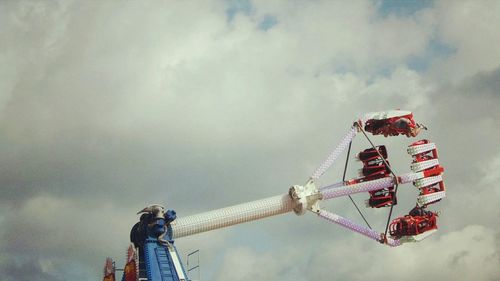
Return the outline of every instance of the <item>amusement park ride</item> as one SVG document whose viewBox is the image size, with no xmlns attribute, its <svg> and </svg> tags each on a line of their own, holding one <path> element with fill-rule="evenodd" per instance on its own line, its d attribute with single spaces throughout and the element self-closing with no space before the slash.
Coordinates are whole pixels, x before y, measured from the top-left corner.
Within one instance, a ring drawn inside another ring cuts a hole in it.
<svg viewBox="0 0 500 281">
<path fill-rule="evenodd" d="M 140 211 L 141 216 L 139 222 L 134 225 L 130 234 L 131 244 L 128 251 L 126 263 L 121 281 L 185 281 L 189 280 L 174 244 L 175 239 L 208 231 L 291 212 L 301 215 L 309 211 L 326 220 L 363 235 L 382 244 L 395 247 L 407 242 L 418 242 L 437 231 L 437 213 L 427 210 L 428 205 L 438 202 L 445 197 L 445 187 L 442 176 L 444 169 L 439 164 L 437 150 L 435 144 L 425 139 L 414 142 L 409 145 L 407 151 L 412 158 L 411 172 L 399 175 L 395 174 L 388 161 L 388 152 L 384 145 L 375 146 L 367 134 L 390 136 L 406 135 L 408 137 L 416 137 L 422 129 L 428 129 L 414 121 L 412 112 L 407 111 L 395 110 L 368 114 L 355 122 L 341 142 L 318 168 L 313 173 L 304 185 L 294 185 L 284 194 L 190 216 L 177 218 L 174 210 L 166 210 L 160 205 L 152 205 Z M 366 206 L 372 208 L 390 207 L 389 216 L 385 231 L 381 233 L 333 213 L 320 208 L 320 201 L 328 200 L 367 191 L 369 195 Z M 363 165 L 359 178 L 348 180 L 344 178 L 341 182 L 317 188 L 316 182 L 330 167 L 345 149 L 349 149 L 345 166 L 347 167 L 352 141 L 358 133 L 362 133 L 370 141 L 371 147 L 360 152 L 356 157 Z M 392 210 L 397 203 L 397 186 L 411 182 L 420 191 L 416 201 L 416 205 L 407 215 L 391 220 Z M 115 281 L 115 269 L 113 260 L 107 258 L 104 270 L 104 281 Z"/>
</svg>

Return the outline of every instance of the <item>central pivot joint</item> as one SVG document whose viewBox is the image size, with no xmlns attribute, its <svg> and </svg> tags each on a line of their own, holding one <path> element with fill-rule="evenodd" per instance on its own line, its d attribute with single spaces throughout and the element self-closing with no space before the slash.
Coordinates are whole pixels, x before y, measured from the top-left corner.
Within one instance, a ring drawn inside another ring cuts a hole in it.
<svg viewBox="0 0 500 281">
<path fill-rule="evenodd" d="M 308 210 L 318 213 L 319 211 L 319 202 L 322 198 L 322 195 L 316 187 L 312 178 L 304 186 L 296 185 L 292 186 L 289 190 L 289 194 L 293 201 L 293 211 L 298 215 L 302 215 Z"/>
</svg>

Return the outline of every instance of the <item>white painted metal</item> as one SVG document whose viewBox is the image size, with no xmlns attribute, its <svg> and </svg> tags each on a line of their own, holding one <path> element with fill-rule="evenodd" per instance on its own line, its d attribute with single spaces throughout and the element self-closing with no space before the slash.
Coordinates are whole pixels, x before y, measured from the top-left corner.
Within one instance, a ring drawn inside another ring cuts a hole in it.
<svg viewBox="0 0 500 281">
<path fill-rule="evenodd" d="M 187 279 L 182 268 L 181 263 L 179 259 L 178 255 L 174 247 L 169 247 L 169 251 L 172 258 L 173 264 L 177 274 L 177 278 L 178 277 L 180 281 L 186 281 Z"/>
<path fill-rule="evenodd" d="M 412 182 L 425 177 L 424 173 L 423 172 L 420 172 L 416 173 L 408 173 L 403 175 L 399 177 L 399 182 L 405 184 L 403 183 L 407 183 Z"/>
<path fill-rule="evenodd" d="M 419 179 L 415 181 L 414 182 L 414 186 L 418 188 L 426 187 L 440 182 L 443 180 L 441 175 L 436 175 L 438 176 L 433 176 Z"/>
<path fill-rule="evenodd" d="M 396 110 L 391 110 L 387 111 L 375 112 L 368 113 L 365 115 L 365 119 L 367 120 L 371 119 L 378 120 L 382 120 L 396 117 L 400 117 L 405 116 L 411 114 L 411 112 L 410 111 Z"/>
<path fill-rule="evenodd" d="M 417 172 L 425 170 L 436 166 L 440 164 L 439 163 L 438 159 L 432 159 L 426 161 L 414 163 L 411 166 L 411 170 L 415 172 Z"/>
<path fill-rule="evenodd" d="M 380 242 L 382 235 L 381 233 L 358 224 L 350 220 L 333 213 L 323 210 L 318 211 L 318 216 L 343 227 L 353 231 L 361 234 L 369 238 Z M 398 246 L 401 244 L 399 240 L 396 240 L 388 237 L 386 242 L 388 245 L 393 247 Z"/>
<path fill-rule="evenodd" d="M 408 147 L 407 150 L 408 154 L 413 155 L 411 156 L 418 154 L 430 151 L 434 149 L 436 149 L 436 145 L 433 143 L 429 143 L 425 144 L 413 146 Z"/>
<path fill-rule="evenodd" d="M 171 223 L 173 234 L 173 238 L 178 238 L 243 223 L 285 213 L 292 211 L 295 203 L 289 194 L 281 195 L 211 211 L 178 219 Z M 379 179 L 351 185 L 342 185 L 345 183 L 338 183 L 323 187 L 318 191 L 322 198 L 316 198 L 319 200 L 325 200 L 357 193 L 378 190 L 390 187 L 394 185 L 394 177 L 387 177 Z M 352 227 L 362 231 L 360 228 L 348 220 L 336 215 L 333 218 L 317 208 L 312 208 L 311 204 L 305 201 L 309 210 L 314 211 L 319 214 L 322 212 L 324 219 L 335 220 L 336 223 L 341 222 L 348 228 Z M 402 184 L 411 182 L 423 178 L 423 171 L 416 173 L 409 173 L 398 177 L 399 183 Z M 397 246 L 397 242 L 387 242 L 393 246 Z M 309 195 L 314 195 L 314 192 L 309 192 Z M 368 235 L 374 236 L 373 233 Z"/>
<path fill-rule="evenodd" d="M 294 205 L 294 201 L 289 194 L 285 194 L 264 199 L 220 209 L 186 217 L 181 217 L 171 223 L 173 234 L 173 238 L 178 238 L 234 225 L 285 213 L 292 211 Z M 392 186 L 394 183 L 393 177 L 389 177 L 352 185 L 338 187 L 338 184 L 332 186 L 321 190 L 318 194 L 325 200 L 342 196 L 363 192 L 382 189 Z M 309 206 L 311 210 L 315 209 Z M 306 202 L 306 205 L 310 205 Z"/>
<path fill-rule="evenodd" d="M 417 197 L 417 204 L 420 206 L 422 206 L 439 200 L 445 197 L 446 196 L 445 191 L 442 191 L 438 192 L 426 195 L 421 195 Z"/>
<path fill-rule="evenodd" d="M 430 230 L 418 235 L 410 236 L 405 236 L 399 239 L 401 242 L 402 243 L 415 242 L 419 242 L 423 240 L 428 237 L 437 232 L 437 229 L 432 229 L 434 230 Z"/>
<path fill-rule="evenodd" d="M 198 233 L 217 229 L 241 223 L 247 222 L 285 213 L 292 211 L 293 203 L 291 197 L 287 194 L 267 198 L 224 208 L 186 217 L 182 217 L 177 219 L 171 223 L 173 234 L 173 238 L 178 238 L 191 235 Z"/>
<path fill-rule="evenodd" d="M 293 208 L 294 212 L 298 215 L 302 215 L 308 210 L 315 211 L 319 210 L 319 206 L 318 201 L 322 198 L 321 194 L 316 187 L 313 180 L 311 178 L 304 186 L 296 185 L 292 186 L 289 190 L 289 194 L 293 200 L 294 205 Z"/>
<path fill-rule="evenodd" d="M 325 200 L 343 196 L 345 196 L 357 193 L 378 190 L 385 188 L 392 187 L 394 184 L 394 177 L 387 177 L 379 179 L 356 184 L 343 186 L 341 187 L 337 187 L 319 190 L 323 196 L 323 200 Z"/>
<path fill-rule="evenodd" d="M 316 180 L 320 178 L 331 166 L 340 155 L 349 145 L 349 144 L 356 135 L 358 131 L 358 130 L 357 126 L 353 125 L 347 134 L 341 142 L 331 153 L 323 163 L 315 170 L 311 176 L 311 179 Z"/>
<path fill-rule="evenodd" d="M 318 190 L 322 191 L 320 190 L 325 190 L 327 189 L 340 187 L 345 185 L 345 183 L 343 182 L 339 182 L 337 183 L 332 184 L 325 186 L 322 187 Z"/>
</svg>

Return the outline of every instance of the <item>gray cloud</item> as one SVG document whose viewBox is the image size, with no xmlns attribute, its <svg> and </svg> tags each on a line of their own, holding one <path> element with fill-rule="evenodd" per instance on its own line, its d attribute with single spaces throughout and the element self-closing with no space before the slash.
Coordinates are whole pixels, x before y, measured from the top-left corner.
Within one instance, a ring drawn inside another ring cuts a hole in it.
<svg viewBox="0 0 500 281">
<path fill-rule="evenodd" d="M 3 280 L 9 281 L 18 280 L 22 281 L 35 280 L 45 281 L 52 280 L 66 280 L 63 278 L 59 278 L 50 273 L 46 272 L 43 267 L 38 261 L 31 259 L 25 262 L 20 262 L 8 261 L 0 265 L 0 272 L 2 272 L 2 276 Z"/>
<path fill-rule="evenodd" d="M 7 40 L 0 45 L 0 187 L 0 274 L 11 280 L 96 280 L 106 255 L 115 257 L 120 265 L 128 239 L 128 231 L 136 219 L 134 213 L 148 203 L 161 203 L 175 209 L 181 216 L 286 192 L 291 184 L 302 183 L 346 131 L 354 119 L 365 112 L 394 108 L 411 109 L 431 130 L 421 134 L 437 142 L 445 169 L 449 198 L 432 208 L 443 210 L 440 220 L 441 234 L 415 245 L 390 250 L 308 215 L 304 218 L 288 215 L 176 241 L 182 254 L 198 247 L 202 252 L 202 276 L 207 280 L 247 280 L 259 278 L 269 280 L 349 279 L 383 278 L 418 272 L 418 268 L 429 267 L 429 256 L 436 260 L 424 276 L 430 279 L 460 279 L 472 275 L 476 281 L 498 278 L 499 236 L 497 203 L 500 195 L 496 186 L 500 164 L 498 109 L 500 72 L 496 41 L 487 47 L 456 31 L 462 27 L 461 17 L 469 24 L 478 18 L 462 12 L 470 6 L 478 13 L 488 15 L 499 9 L 482 2 L 446 3 L 446 8 L 441 2 L 404 18 L 395 15 L 379 16 L 376 4 L 364 0 L 347 4 L 324 1 L 309 3 L 255 1 L 249 13 L 236 13 L 230 22 L 226 16 L 227 3 L 142 3 L 49 1 L 45 2 L 1 2 L 0 7 L 0 35 Z M 406 64 L 409 57 L 421 55 L 436 36 L 457 49 L 451 56 L 434 60 L 427 72 L 413 71 Z M 388 144 L 392 164 L 405 173 L 409 159 L 403 151 L 411 140 L 375 138 L 376 142 Z M 348 200 L 340 199 L 324 206 L 352 219 L 359 219 Z M 412 207 L 416 190 L 403 188 L 396 214 L 402 214 Z M 382 230 L 386 211 L 365 210 L 369 220 Z M 336 165 L 320 183 L 324 184 L 340 180 L 342 165 Z M 492 35 L 490 25 L 475 25 L 473 37 Z M 263 17 L 270 15 L 278 22 L 267 30 L 258 29 Z M 355 140 L 353 152 L 366 148 L 366 141 Z M 356 175 L 356 163 L 349 168 L 349 176 Z M 354 197 L 361 204 L 367 195 Z M 496 19 L 484 18 L 494 26 Z"/>
</svg>

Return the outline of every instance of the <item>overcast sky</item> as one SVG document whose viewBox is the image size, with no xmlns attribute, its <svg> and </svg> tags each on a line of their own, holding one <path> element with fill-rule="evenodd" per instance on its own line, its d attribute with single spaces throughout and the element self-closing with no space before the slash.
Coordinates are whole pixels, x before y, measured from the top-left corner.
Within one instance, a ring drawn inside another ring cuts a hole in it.
<svg viewBox="0 0 500 281">
<path fill-rule="evenodd" d="M 137 220 L 136 212 L 151 203 L 162 203 L 182 216 L 284 193 L 294 184 L 302 184 L 344 135 L 354 120 L 365 112 L 399 108 L 413 111 L 417 120 L 430 129 L 420 135 L 437 143 L 445 173 L 448 197 L 430 209 L 442 211 L 438 221 L 440 231 L 423 242 L 391 249 L 308 214 L 300 218 L 291 214 L 180 239 L 176 243 L 183 256 L 196 248 L 201 251 L 201 280 L 400 280 L 403 275 L 405 280 L 500 280 L 500 172 L 500 35 L 500 1 L 368 1 L 0 1 L 0 281 L 25 281 L 100 280 L 105 257 L 110 256 L 123 266 L 130 228 Z M 390 159 L 397 173 L 407 173 L 411 159 L 404 152 L 411 139 L 374 137 L 376 144 L 387 143 Z M 417 192 L 413 186 L 401 186 L 395 215 L 405 214 L 412 208 Z M 328 210 L 361 222 L 353 206 L 343 197 L 322 205 Z M 388 210 L 363 209 L 373 226 L 382 231 Z M 340 181 L 342 163 L 337 163 L 319 184 Z M 359 137 L 353 145 L 354 152 L 366 148 L 368 143 Z M 354 177 L 360 164 L 352 161 L 347 176 Z M 361 194 L 353 197 L 361 206 L 368 195 Z"/>
</svg>

